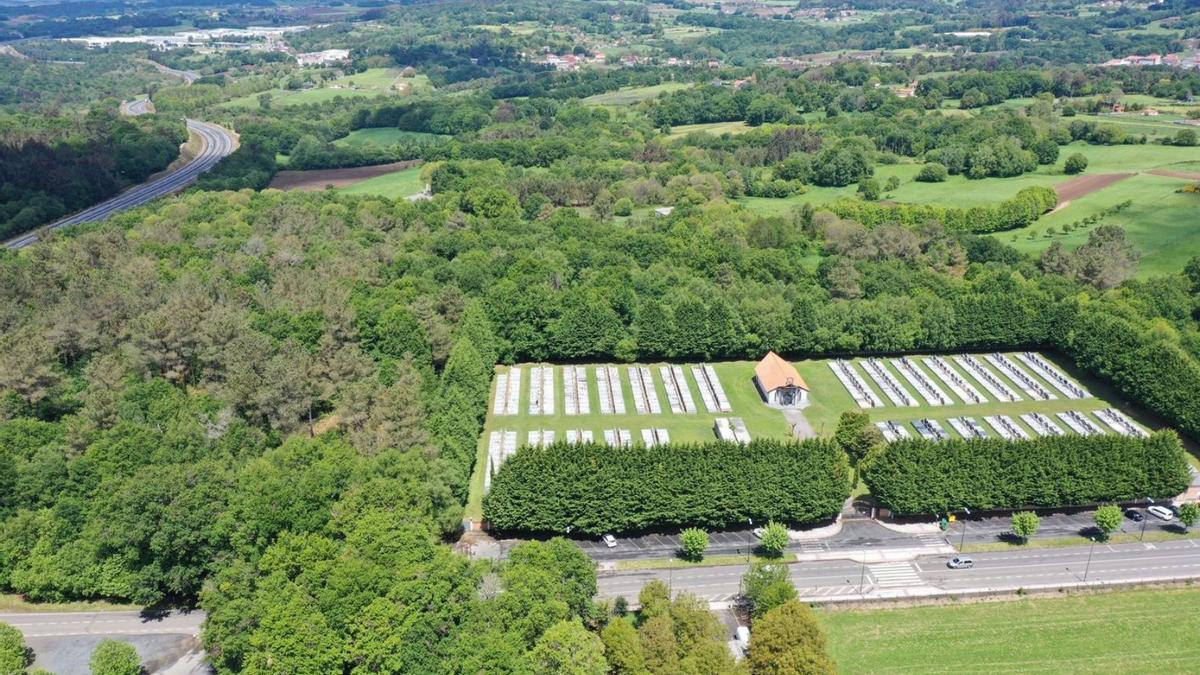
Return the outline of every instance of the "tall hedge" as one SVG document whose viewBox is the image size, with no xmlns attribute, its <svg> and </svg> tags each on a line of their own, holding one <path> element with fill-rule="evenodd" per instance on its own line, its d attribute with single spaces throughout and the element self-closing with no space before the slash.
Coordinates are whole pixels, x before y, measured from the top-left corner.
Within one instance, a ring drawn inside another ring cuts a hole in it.
<svg viewBox="0 0 1200 675">
<path fill-rule="evenodd" d="M 1058 340 L 1060 348 L 1082 368 L 1110 382 L 1124 395 L 1167 420 L 1192 439 L 1200 439 L 1200 364 L 1177 345 L 1145 326 L 1104 312 L 1093 306 L 1080 309 L 1066 326 L 1065 334 Z"/>
<path fill-rule="evenodd" d="M 967 508 L 983 510 L 1080 505 L 1146 498 L 1171 498 L 1183 492 L 1191 482 L 1181 440 L 1171 431 L 1162 431 L 1142 440 L 1111 434 L 1087 437 L 1072 435 L 1016 441 L 998 439 L 934 441 L 919 439 L 899 441 L 873 451 L 862 467 L 864 481 L 880 504 L 900 514 L 938 514 Z"/>
<path fill-rule="evenodd" d="M 484 501 L 484 515 L 494 529 L 510 531 L 545 532 L 575 532 L 595 534 L 644 530 L 661 526 L 721 527 L 772 520 L 794 523 L 811 522 L 836 515 L 851 492 L 850 471 L 845 453 L 829 440 L 783 441 L 758 439 L 745 446 L 726 442 L 621 448 L 597 444 L 568 445 L 560 443 L 544 448 L 525 447 L 504 463 Z"/>
</svg>

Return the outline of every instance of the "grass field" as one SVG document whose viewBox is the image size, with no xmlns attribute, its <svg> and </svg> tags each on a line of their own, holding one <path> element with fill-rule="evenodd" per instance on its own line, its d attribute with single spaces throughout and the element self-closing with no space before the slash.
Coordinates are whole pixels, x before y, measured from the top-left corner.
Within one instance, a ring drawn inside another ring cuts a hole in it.
<svg viewBox="0 0 1200 675">
<path fill-rule="evenodd" d="M 385 147 L 408 140 L 421 139 L 431 140 L 444 137 L 437 134 L 407 131 L 389 127 L 387 128 L 369 128 L 359 129 L 341 138 L 335 140 L 333 144 L 351 147 L 361 147 L 370 146 Z"/>
<path fill-rule="evenodd" d="M 337 78 L 323 83 L 320 87 L 296 90 L 274 89 L 268 92 L 272 97 L 272 105 L 289 106 L 328 102 L 338 97 L 349 98 L 361 98 L 385 95 L 409 95 L 428 91 L 432 88 L 426 75 L 419 75 L 409 78 L 400 77 L 400 70 L 393 68 L 371 68 L 362 72 Z M 233 99 L 222 104 L 218 107 L 240 109 L 255 109 L 259 107 L 259 93 Z"/>
<path fill-rule="evenodd" d="M 694 86 L 690 83 L 676 82 L 668 82 L 657 85 L 627 88 L 595 95 L 582 99 L 583 103 L 593 105 L 628 106 L 657 97 L 661 94 L 689 88 Z"/>
<path fill-rule="evenodd" d="M 1194 637 L 1194 618 L 1200 602 L 1196 588 L 1137 590 L 1005 602 L 861 611 L 819 611 L 818 615 L 829 634 L 832 654 L 842 673 L 1105 673 L 1109 675 L 1152 673 L 1192 673 L 1200 661 L 1200 643 Z"/>
<path fill-rule="evenodd" d="M 738 134 L 746 132 L 752 128 L 743 121 L 737 121 L 733 122 L 721 122 L 684 125 L 672 127 L 669 137 L 680 137 L 693 132 L 703 132 L 718 135 L 725 133 Z"/>
<path fill-rule="evenodd" d="M 1059 241 L 1070 250 L 1085 242 L 1091 229 L 1102 224 L 1116 224 L 1124 228 L 1128 238 L 1143 256 L 1137 270 L 1137 276 L 1142 278 L 1159 274 L 1178 273 L 1192 256 L 1200 252 L 1200 222 L 1196 218 L 1200 205 L 1200 195 L 1179 193 L 1178 189 L 1190 181 L 1145 174 L 1132 177 L 1074 201 L 1066 208 L 1043 217 L 1032 226 L 993 235 L 1001 241 L 1020 250 L 1036 254 L 1048 247 L 1053 241 Z M 1051 226 L 1057 229 L 1127 200 L 1134 202 L 1128 209 L 1104 219 L 1091 227 L 1077 229 L 1067 234 L 1045 235 Z"/>
<path fill-rule="evenodd" d="M 1041 235 L 1029 240 L 1030 231 L 1043 235 L 1049 227 L 1075 222 L 1128 199 L 1134 203 L 1129 209 L 1106 220 L 1124 227 L 1130 239 L 1144 256 L 1138 270 L 1139 276 L 1178 272 L 1190 256 L 1200 249 L 1200 225 L 1194 216 L 1200 200 L 1196 195 L 1177 194 L 1176 190 L 1192 181 L 1143 173 L 1072 201 L 1069 205 L 1052 214 L 1047 214 L 1029 228 L 998 233 L 993 236 L 1024 251 L 1037 252 L 1047 248 L 1053 239 Z M 974 180 L 954 175 L 942 183 L 921 183 L 914 180 L 920 166 L 914 163 L 876 166 L 875 175 L 882 183 L 893 175 L 900 179 L 900 187 L 883 195 L 885 199 L 903 203 L 924 203 L 958 207 L 985 206 L 1009 198 L 1028 186 L 1052 187 L 1071 178 L 1061 173 L 1061 164 L 1069 154 L 1080 153 L 1089 159 L 1087 174 L 1145 172 L 1156 169 L 1200 171 L 1200 147 L 1177 147 L 1152 144 L 1138 145 L 1100 146 L 1075 143 L 1060 149 L 1060 163 L 1018 177 Z M 784 215 L 800 204 L 809 203 L 818 206 L 841 197 L 854 197 L 857 185 L 835 188 L 810 186 L 805 193 L 782 199 L 746 197 L 735 201 L 762 215 Z M 1087 230 L 1081 229 L 1058 237 L 1069 249 L 1086 241 Z"/>
<path fill-rule="evenodd" d="M 368 179 L 340 189 L 343 193 L 358 195 L 373 195 L 396 199 L 419 193 L 426 187 L 420 178 L 421 167 L 415 167 L 410 169 L 399 171 Z"/>
</svg>

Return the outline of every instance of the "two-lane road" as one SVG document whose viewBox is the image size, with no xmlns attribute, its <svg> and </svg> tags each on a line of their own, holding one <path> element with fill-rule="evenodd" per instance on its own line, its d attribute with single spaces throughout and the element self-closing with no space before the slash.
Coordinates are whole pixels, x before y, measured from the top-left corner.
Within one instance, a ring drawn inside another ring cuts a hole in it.
<svg viewBox="0 0 1200 675">
<path fill-rule="evenodd" d="M 187 119 L 188 129 L 198 135 L 201 141 L 201 150 L 190 162 L 156 179 L 132 188 L 108 200 L 41 228 L 5 242 L 6 247 L 17 249 L 30 245 L 40 239 L 39 233 L 58 229 L 80 223 L 101 221 L 116 213 L 142 205 L 160 197 L 176 192 L 195 182 L 198 177 L 236 149 L 237 142 L 233 132 L 214 124 Z"/>
<path fill-rule="evenodd" d="M 183 612 L 175 610 L 169 612 L 148 614 L 136 611 L 59 612 L 37 613 L 12 613 L 0 614 L 0 623 L 8 624 L 20 630 L 27 638 L 96 635 L 139 635 L 162 634 L 198 635 L 206 615 L 200 611 Z"/>
<path fill-rule="evenodd" d="M 1011 592 L 1020 589 L 1051 588 L 1200 578 L 1200 540 L 1190 539 L 1150 544 L 1130 544 L 1086 546 L 970 554 L 976 563 L 973 569 L 949 569 L 945 563 L 952 555 L 925 555 L 906 561 L 861 563 L 849 558 L 790 564 L 791 579 L 804 601 L 826 601 L 966 593 Z M 709 602 L 726 602 L 737 597 L 747 565 L 600 573 L 598 594 L 602 599 L 622 596 L 634 601 L 643 586 L 653 580 L 663 580 L 676 592 L 690 592 Z"/>
</svg>

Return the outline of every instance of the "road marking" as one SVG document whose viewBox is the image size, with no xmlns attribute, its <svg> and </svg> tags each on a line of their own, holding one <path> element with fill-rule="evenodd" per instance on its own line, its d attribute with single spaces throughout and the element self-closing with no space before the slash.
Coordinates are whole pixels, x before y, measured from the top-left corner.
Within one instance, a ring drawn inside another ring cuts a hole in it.
<svg viewBox="0 0 1200 675">
<path fill-rule="evenodd" d="M 906 562 L 871 564 L 867 567 L 877 586 L 881 588 L 892 588 L 912 586 L 923 586 L 925 583 L 911 564 Z"/>
</svg>

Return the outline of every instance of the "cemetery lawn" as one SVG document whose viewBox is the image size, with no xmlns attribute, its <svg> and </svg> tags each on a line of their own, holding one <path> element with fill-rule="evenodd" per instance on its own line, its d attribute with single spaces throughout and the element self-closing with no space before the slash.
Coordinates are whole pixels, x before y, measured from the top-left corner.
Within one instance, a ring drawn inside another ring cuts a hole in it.
<svg viewBox="0 0 1200 675">
<path fill-rule="evenodd" d="M 1010 601 L 862 611 L 818 611 L 818 616 L 829 635 L 831 652 L 842 673 L 918 673 L 999 672 L 1046 673 L 1189 673 L 1200 660 L 1200 642 L 1194 640 L 1195 588 L 1168 589 L 1132 590 Z"/>
<path fill-rule="evenodd" d="M 528 413 L 530 364 L 522 364 L 520 415 L 496 416 L 491 414 L 495 393 L 495 377 L 489 399 L 487 420 L 479 441 L 477 459 L 471 482 L 466 518 L 479 518 L 482 510 L 483 470 L 486 464 L 488 439 L 492 431 L 504 430 L 517 431 L 519 445 L 525 444 L 530 430 L 555 430 L 557 440 L 565 440 L 567 429 L 592 430 L 596 442 L 602 443 L 604 429 L 629 429 L 636 444 L 641 442 L 641 429 L 662 428 L 668 430 L 672 443 L 712 441 L 716 438 L 713 428 L 715 417 L 742 417 L 752 438 L 787 438 L 791 436 L 790 428 L 780 411 L 769 408 L 763 403 L 752 380 L 756 361 L 712 362 L 732 408 L 732 413 L 708 413 L 703 404 L 698 386 L 688 364 L 680 364 L 699 412 L 679 414 L 672 413 L 659 369 L 660 363 L 648 364 L 663 411 L 659 414 L 637 415 L 625 364 L 618 365 L 626 409 L 626 415 L 600 415 L 598 385 L 594 364 L 587 364 L 591 415 L 567 416 L 564 412 L 563 366 L 556 366 L 555 415 L 532 415 Z M 497 368 L 497 373 L 508 371 L 507 366 Z"/>
<path fill-rule="evenodd" d="M 992 431 L 982 418 L 989 415 L 1006 415 L 1033 437 L 1038 436 L 1018 415 L 1028 413 L 1044 413 L 1059 422 L 1054 414 L 1071 410 L 1085 412 L 1107 408 L 1119 408 L 1143 427 L 1154 429 L 1161 426 L 1123 403 L 1111 390 L 1075 369 L 1071 364 L 1051 353 L 1039 352 L 1094 395 L 1092 399 L 1067 399 L 1022 363 L 1013 359 L 1026 374 L 1060 397 L 1047 401 L 1034 401 L 1013 387 L 1024 399 L 1016 402 L 999 402 L 954 361 L 947 357 L 950 367 L 988 399 L 985 403 L 930 406 L 901 374 L 883 357 L 884 366 L 922 405 L 914 407 L 894 406 L 861 366 L 862 359 L 850 359 L 856 370 L 884 403 L 884 407 L 865 410 L 873 422 L 889 420 L 901 423 L 916 437 L 911 421 L 927 418 L 939 421 L 951 437 L 958 438 L 958 433 L 945 421 L 951 417 L 970 416 Z M 858 409 L 853 398 L 833 373 L 826 359 L 794 362 L 798 371 L 810 386 L 812 403 L 804 412 L 814 431 L 820 436 L 831 436 L 836 428 L 838 418 L 842 412 Z M 955 401 L 960 401 L 917 356 L 909 356 L 921 372 Z M 1009 380 L 977 354 L 979 362 L 998 379 L 1011 385 Z M 1093 419 L 1101 427 L 1107 429 L 1099 420 Z"/>
</svg>

